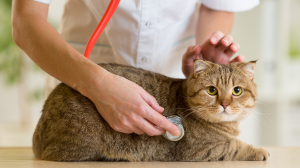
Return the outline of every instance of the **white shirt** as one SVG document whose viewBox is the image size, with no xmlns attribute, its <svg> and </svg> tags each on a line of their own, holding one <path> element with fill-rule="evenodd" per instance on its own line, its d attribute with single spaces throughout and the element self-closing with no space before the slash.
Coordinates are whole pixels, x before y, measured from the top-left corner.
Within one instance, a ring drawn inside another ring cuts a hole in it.
<svg viewBox="0 0 300 168">
<path fill-rule="evenodd" d="M 199 5 L 199 0 L 121 0 L 119 6 L 97 42 L 91 54 L 90 59 L 96 63 L 105 63 L 112 62 L 139 67 L 166 75 L 171 77 L 180 78 L 184 78 L 181 68 L 181 59 L 188 46 L 195 45 L 195 36 Z M 60 32 L 67 42 L 83 54 L 87 42 L 103 15 L 110 1 L 111 0 L 69 0 L 66 4 L 65 9 L 60 28 Z M 259 0 L 202 0 L 202 3 L 206 6 L 213 9 L 232 12 L 248 10 L 259 4 Z M 35 0 L 45 3 L 50 3 L 51 0 Z"/>
</svg>

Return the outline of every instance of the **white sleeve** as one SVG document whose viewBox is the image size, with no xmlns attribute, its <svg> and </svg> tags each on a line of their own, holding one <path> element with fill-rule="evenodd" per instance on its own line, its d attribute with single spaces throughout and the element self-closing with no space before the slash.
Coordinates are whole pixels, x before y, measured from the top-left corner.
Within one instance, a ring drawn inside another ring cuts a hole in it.
<svg viewBox="0 0 300 168">
<path fill-rule="evenodd" d="M 40 2 L 48 4 L 50 4 L 51 0 L 32 0 L 35 1 Z"/>
<path fill-rule="evenodd" d="M 259 5 L 259 0 L 202 0 L 202 4 L 209 8 L 216 10 L 222 11 L 233 12 L 237 12 L 249 10 L 253 8 L 258 5 Z"/>
</svg>

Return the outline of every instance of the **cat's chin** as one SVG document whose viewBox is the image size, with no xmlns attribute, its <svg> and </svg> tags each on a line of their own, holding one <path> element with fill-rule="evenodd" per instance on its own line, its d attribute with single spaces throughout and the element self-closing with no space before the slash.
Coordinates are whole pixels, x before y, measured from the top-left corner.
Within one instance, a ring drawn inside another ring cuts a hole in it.
<svg viewBox="0 0 300 168">
<path fill-rule="evenodd" d="M 223 112 L 219 114 L 218 113 L 218 117 L 219 117 L 221 121 L 226 122 L 236 121 L 237 117 L 236 115 L 229 114 L 229 113 L 225 111 Z"/>
<path fill-rule="evenodd" d="M 218 112 L 217 116 L 220 120 L 222 122 L 229 122 L 236 121 L 238 116 L 238 114 L 232 114 L 231 111 L 230 107 L 227 107 L 225 110 L 224 108 L 220 106 L 219 110 L 219 114 Z"/>
</svg>

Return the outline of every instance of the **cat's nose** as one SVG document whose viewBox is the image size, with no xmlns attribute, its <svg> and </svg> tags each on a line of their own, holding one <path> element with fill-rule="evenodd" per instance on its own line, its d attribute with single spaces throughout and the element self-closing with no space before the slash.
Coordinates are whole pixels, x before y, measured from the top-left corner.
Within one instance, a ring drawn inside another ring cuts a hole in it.
<svg viewBox="0 0 300 168">
<path fill-rule="evenodd" d="M 224 102 L 220 105 L 222 105 L 225 110 L 226 108 L 229 104 L 226 102 Z"/>
</svg>

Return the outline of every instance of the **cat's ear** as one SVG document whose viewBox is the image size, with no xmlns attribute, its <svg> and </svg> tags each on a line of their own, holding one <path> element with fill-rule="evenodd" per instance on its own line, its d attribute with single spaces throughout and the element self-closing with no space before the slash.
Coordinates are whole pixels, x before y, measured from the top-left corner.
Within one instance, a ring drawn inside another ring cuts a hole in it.
<svg viewBox="0 0 300 168">
<path fill-rule="evenodd" d="M 204 70 L 210 67 L 211 67 L 209 63 L 205 61 L 201 60 L 195 60 L 194 63 L 194 76 L 196 79 L 198 75 Z"/>
<path fill-rule="evenodd" d="M 248 76 L 250 80 L 252 80 L 254 76 L 254 71 L 257 59 L 256 61 L 252 61 L 245 63 L 241 64 L 241 65 L 240 67 L 243 72 Z"/>
</svg>

